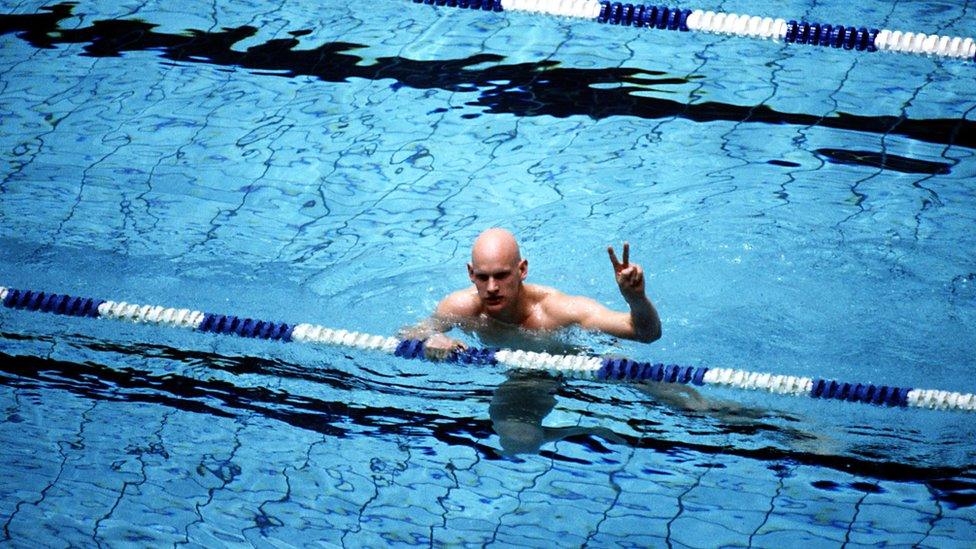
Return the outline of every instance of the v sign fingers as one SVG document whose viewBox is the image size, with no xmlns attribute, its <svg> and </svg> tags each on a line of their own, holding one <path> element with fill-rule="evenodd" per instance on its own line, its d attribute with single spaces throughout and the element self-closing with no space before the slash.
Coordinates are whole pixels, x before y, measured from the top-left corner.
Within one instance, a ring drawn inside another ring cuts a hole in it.
<svg viewBox="0 0 976 549">
<path fill-rule="evenodd" d="M 623 258 L 622 263 L 617 257 L 613 247 L 608 245 L 608 253 L 615 272 L 618 273 L 629 266 L 629 243 L 624 241 L 623 250 Z"/>
<path fill-rule="evenodd" d="M 612 246 L 608 247 L 608 252 L 615 271 L 615 277 L 621 293 L 628 301 L 643 298 L 645 289 L 643 268 L 635 263 L 630 263 L 630 251 L 629 242 L 624 242 L 622 261 L 617 258 Z"/>
</svg>

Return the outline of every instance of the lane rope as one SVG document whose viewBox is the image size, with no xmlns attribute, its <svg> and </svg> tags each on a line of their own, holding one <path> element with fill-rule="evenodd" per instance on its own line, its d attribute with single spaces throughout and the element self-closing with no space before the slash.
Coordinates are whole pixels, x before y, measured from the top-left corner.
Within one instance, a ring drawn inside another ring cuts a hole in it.
<svg viewBox="0 0 976 549">
<path fill-rule="evenodd" d="M 976 394 L 901 387 L 754 372 L 735 369 L 684 366 L 635 361 L 630 359 L 579 355 L 561 355 L 505 349 L 470 348 L 452 353 L 447 360 L 463 364 L 498 365 L 521 369 L 542 370 L 574 378 L 609 381 L 675 383 L 698 385 L 717 385 L 789 395 L 841 400 L 887 406 L 976 411 Z M 5 308 L 90 318 L 100 318 L 194 330 L 201 332 L 269 340 L 338 346 L 381 352 L 408 359 L 427 359 L 423 341 L 380 336 L 304 323 L 271 322 L 188 309 L 130 303 L 0 287 L 0 300 Z"/>
<path fill-rule="evenodd" d="M 599 23 L 684 32 L 692 31 L 745 37 L 804 45 L 870 52 L 883 51 L 962 59 L 976 61 L 976 42 L 973 38 L 874 28 L 860 25 L 849 26 L 742 14 L 686 9 L 674 7 L 591 0 L 413 0 L 414 3 L 492 12 L 512 11 L 591 20 Z"/>
</svg>

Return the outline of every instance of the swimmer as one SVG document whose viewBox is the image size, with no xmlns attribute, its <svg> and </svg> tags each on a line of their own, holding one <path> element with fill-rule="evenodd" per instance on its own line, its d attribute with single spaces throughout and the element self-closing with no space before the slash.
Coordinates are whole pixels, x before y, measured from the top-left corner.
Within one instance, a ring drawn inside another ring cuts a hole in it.
<svg viewBox="0 0 976 549">
<path fill-rule="evenodd" d="M 640 265 L 629 261 L 629 244 L 624 242 L 622 260 L 618 258 L 613 248 L 608 246 L 608 253 L 619 289 L 630 309 L 629 313 L 612 310 L 590 298 L 565 294 L 553 288 L 524 282 L 528 273 L 528 261 L 522 258 L 515 237 L 504 229 L 493 228 L 483 231 L 474 242 L 467 270 L 473 286 L 452 293 L 441 300 L 433 316 L 416 327 L 405 332 L 405 336 L 424 340 L 427 358 L 444 359 L 453 351 L 466 349 L 466 345 L 445 335 L 453 326 L 499 325 L 535 331 L 552 331 L 573 326 L 602 332 L 614 336 L 649 343 L 661 337 L 661 323 L 656 309 L 645 293 L 644 273 Z"/>
</svg>

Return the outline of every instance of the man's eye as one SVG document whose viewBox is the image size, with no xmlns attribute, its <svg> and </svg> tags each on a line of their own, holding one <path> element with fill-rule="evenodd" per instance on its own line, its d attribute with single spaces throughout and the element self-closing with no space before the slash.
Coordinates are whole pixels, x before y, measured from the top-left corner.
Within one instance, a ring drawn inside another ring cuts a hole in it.
<svg viewBox="0 0 976 549">
<path fill-rule="evenodd" d="M 480 274 L 475 276 L 481 281 L 486 281 L 489 279 L 488 275 L 486 275 Z"/>
</svg>

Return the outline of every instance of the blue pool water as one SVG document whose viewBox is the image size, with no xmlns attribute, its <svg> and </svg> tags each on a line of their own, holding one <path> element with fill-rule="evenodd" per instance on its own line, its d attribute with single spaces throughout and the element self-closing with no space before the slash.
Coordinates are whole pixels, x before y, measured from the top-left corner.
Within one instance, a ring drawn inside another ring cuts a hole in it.
<svg viewBox="0 0 976 549">
<path fill-rule="evenodd" d="M 467 284 L 464 267 L 471 240 L 484 228 L 501 224 L 519 235 L 532 280 L 623 308 L 604 248 L 628 239 L 662 317 L 665 337 L 649 346 L 574 331 L 562 337 L 562 347 L 671 363 L 975 392 L 976 344 L 976 141 L 972 62 L 804 47 L 723 36 L 650 31 L 513 13 L 492 14 L 381 0 L 366 5 L 333 2 L 91 3 L 2 2 L 0 26 L 0 285 L 329 326 L 389 336 L 428 315 L 442 295 Z M 431 545 L 777 547 L 787 545 L 971 547 L 976 539 L 976 430 L 968 413 L 886 408 L 702 387 L 700 400 L 650 387 L 557 379 L 496 368 L 424 363 L 392 357 L 0 309 L 0 540 L 15 546 Z M 969 2 L 787 2 L 774 5 L 728 1 L 685 7 L 964 36 L 976 34 Z"/>
</svg>

